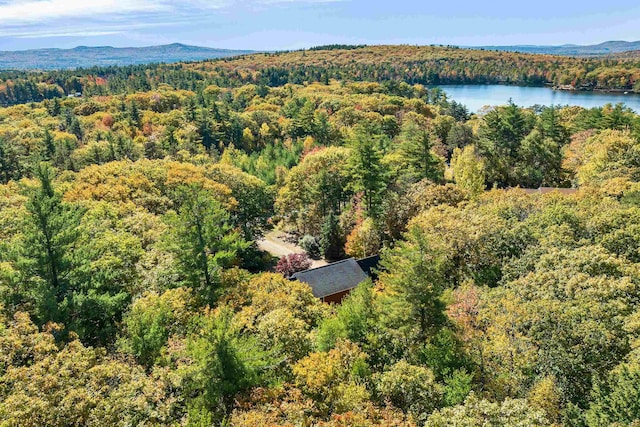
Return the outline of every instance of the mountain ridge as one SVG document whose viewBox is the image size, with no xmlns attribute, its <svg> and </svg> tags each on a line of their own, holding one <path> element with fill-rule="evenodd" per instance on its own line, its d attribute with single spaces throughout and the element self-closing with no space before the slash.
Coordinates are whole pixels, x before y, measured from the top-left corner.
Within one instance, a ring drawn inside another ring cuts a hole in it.
<svg viewBox="0 0 640 427">
<path fill-rule="evenodd" d="M 195 61 L 228 57 L 248 54 L 257 52 L 250 50 L 241 50 L 214 48 L 194 46 L 178 43 L 138 47 L 88 46 L 78 46 L 69 49 L 53 48 L 46 48 L 15 51 L 0 51 L 0 69 L 9 70 L 30 70 L 35 69 L 46 70 L 84 68 L 95 66 L 113 66 L 146 64 L 158 62 L 171 63 L 186 61 Z"/>
<path fill-rule="evenodd" d="M 0 70 L 40 70 L 47 71 L 59 69 L 89 68 L 96 66 L 112 66 L 143 65 L 153 63 L 168 63 L 189 62 L 223 58 L 259 53 L 261 51 L 225 49 L 195 46 L 179 43 L 136 47 L 90 46 L 78 46 L 69 49 L 53 48 L 46 48 L 12 51 L 0 51 Z M 544 54 L 581 57 L 603 57 L 607 56 L 624 57 L 633 57 L 640 56 L 640 41 L 624 41 L 614 40 L 592 45 L 565 44 L 552 46 L 534 45 L 477 46 L 460 46 L 465 49 L 480 50 L 490 50 L 531 54 Z M 303 50 L 312 50 L 320 48 L 316 47 Z"/>
<path fill-rule="evenodd" d="M 611 40 L 600 43 L 589 45 L 564 44 L 562 45 L 516 45 L 494 46 L 467 46 L 467 48 L 517 52 L 524 53 L 549 54 L 567 56 L 604 56 L 617 54 L 632 51 L 636 51 L 640 50 L 640 41 L 633 41 Z"/>
</svg>

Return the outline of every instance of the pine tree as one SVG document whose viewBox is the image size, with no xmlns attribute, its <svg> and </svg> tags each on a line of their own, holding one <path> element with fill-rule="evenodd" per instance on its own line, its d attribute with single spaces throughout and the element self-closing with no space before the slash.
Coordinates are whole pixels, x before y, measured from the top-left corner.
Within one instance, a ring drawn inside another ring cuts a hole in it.
<svg viewBox="0 0 640 427">
<path fill-rule="evenodd" d="M 51 160 L 55 154 L 55 146 L 53 137 L 49 131 L 48 129 L 45 129 L 43 137 L 43 141 L 45 148 L 45 152 L 46 158 L 47 160 Z"/>
<path fill-rule="evenodd" d="M 177 191 L 177 198 L 180 205 L 177 212 L 168 219 L 172 229 L 168 236 L 170 249 L 175 253 L 178 269 L 192 287 L 199 290 L 207 300 L 212 301 L 217 293 L 218 275 L 221 268 L 228 267 L 237 260 L 238 253 L 248 248 L 249 244 L 243 240 L 238 232 L 231 228 L 229 214 L 221 205 L 208 191 L 196 185 L 181 186 Z"/>
<path fill-rule="evenodd" d="M 185 106 L 184 105 L 185 116 L 188 121 L 193 122 L 196 120 L 196 105 L 194 99 L 190 97 L 186 99 Z"/>
<path fill-rule="evenodd" d="M 210 120 L 208 111 L 205 109 L 201 109 L 200 113 L 196 123 L 201 140 L 202 144 L 204 145 L 207 150 L 215 143 L 211 120 Z"/>
<path fill-rule="evenodd" d="M 79 141 L 82 141 L 83 137 L 83 131 L 80 122 L 76 116 L 74 115 L 71 119 L 68 130 L 69 132 L 77 137 Z"/>
<path fill-rule="evenodd" d="M 383 271 L 380 275 L 380 282 L 385 290 L 386 296 L 385 301 L 386 305 L 384 322 L 387 327 L 403 331 L 408 342 L 423 345 L 429 337 L 433 337 L 445 323 L 446 317 L 444 313 L 445 305 L 440 299 L 445 288 L 444 275 L 442 274 L 443 260 L 428 244 L 423 232 L 417 227 L 413 227 L 407 234 L 408 241 L 399 243 L 396 247 L 384 254 L 381 263 Z"/>
<path fill-rule="evenodd" d="M 366 211 L 370 217 L 376 218 L 379 214 L 382 198 L 387 185 L 386 180 L 386 171 L 381 162 L 382 155 L 380 151 L 381 137 L 371 132 L 363 126 L 357 126 L 354 131 L 354 134 L 349 143 L 352 153 L 348 164 L 348 168 L 351 179 L 351 185 L 354 192 L 362 192 L 364 197 Z"/>
<path fill-rule="evenodd" d="M 560 123 L 561 118 L 558 115 L 558 111 L 556 107 L 552 106 L 544 109 L 540 115 L 540 121 L 539 128 L 544 138 L 550 138 L 558 144 L 562 146 L 568 143 L 570 135 L 566 128 Z"/>
<path fill-rule="evenodd" d="M 175 136 L 176 129 L 172 126 L 166 126 L 164 135 L 162 139 L 162 149 L 171 155 L 175 155 L 178 150 L 178 142 Z M 155 157 L 150 157 L 153 158 Z"/>
<path fill-rule="evenodd" d="M 20 150 L 21 148 L 19 144 L 12 143 L 9 139 L 2 135 L 0 135 L 0 183 L 6 183 L 13 179 L 19 179 L 22 174 L 19 157 L 21 156 Z"/>
<path fill-rule="evenodd" d="M 36 301 L 39 320 L 44 323 L 51 320 L 59 322 L 62 318 L 59 308 L 70 295 L 67 278 L 72 266 L 71 259 L 74 244 L 78 236 L 78 227 L 82 214 L 81 210 L 63 201 L 61 195 L 53 188 L 54 171 L 47 163 L 38 163 L 33 173 L 39 182 L 37 186 L 25 189 L 25 194 L 28 198 L 26 205 L 28 215 L 23 226 L 23 257 L 20 263 L 27 276 L 37 277 L 34 287 L 29 286 L 27 298 Z"/>
<path fill-rule="evenodd" d="M 400 148 L 403 156 L 403 160 L 408 164 L 410 170 L 410 174 L 414 176 L 415 180 L 419 181 L 425 178 L 435 182 L 439 182 L 443 181 L 444 169 L 440 160 L 431 152 L 432 144 L 430 136 L 428 131 L 420 128 L 416 123 L 410 122 L 402 129 Z"/>
<path fill-rule="evenodd" d="M 338 219 L 331 210 L 325 218 L 325 222 L 322 226 L 321 232 L 320 245 L 324 258 L 331 260 L 341 259 L 344 255 L 344 238 L 339 223 Z"/>
<path fill-rule="evenodd" d="M 141 118 L 140 113 L 136 102 L 132 101 L 129 105 L 128 107 L 128 111 L 127 111 L 130 122 L 132 127 L 139 128 L 141 124 L 141 121 L 140 123 Z"/>
</svg>

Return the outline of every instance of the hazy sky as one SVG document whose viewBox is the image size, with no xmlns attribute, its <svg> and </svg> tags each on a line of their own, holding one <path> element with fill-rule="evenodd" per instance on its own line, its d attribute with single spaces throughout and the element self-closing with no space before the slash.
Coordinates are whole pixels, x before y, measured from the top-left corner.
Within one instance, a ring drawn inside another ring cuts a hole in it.
<svg viewBox="0 0 640 427">
<path fill-rule="evenodd" d="M 0 0 L 0 50 L 14 50 L 45 47 L 72 47 L 80 45 L 142 46 L 177 42 L 211 47 L 268 50 L 299 48 L 331 43 L 368 44 L 386 43 L 478 45 L 596 43 L 607 40 L 640 40 L 640 2 L 636 0 L 545 0 L 529 1 L 484 0 L 431 1 L 409 0 L 371 1 L 361 0 L 94 0 Z"/>
</svg>

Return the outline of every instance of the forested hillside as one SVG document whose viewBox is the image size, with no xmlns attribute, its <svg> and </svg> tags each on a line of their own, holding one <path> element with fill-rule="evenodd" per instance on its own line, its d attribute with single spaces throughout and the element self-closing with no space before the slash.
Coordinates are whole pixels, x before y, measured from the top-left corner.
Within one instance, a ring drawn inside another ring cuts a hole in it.
<svg viewBox="0 0 640 427">
<path fill-rule="evenodd" d="M 327 83 L 331 79 L 346 81 L 367 81 L 432 85 L 457 84 L 486 84 L 491 83 L 541 86 L 546 84 L 585 90 L 612 90 L 639 91 L 640 63 L 636 57 L 593 59 L 465 49 L 450 47 L 410 46 L 338 46 L 321 47 L 302 51 L 258 54 L 202 62 L 145 66 L 111 67 L 98 67 L 68 71 L 34 72 L 9 71 L 0 73 L 0 106 L 38 101 L 82 93 L 88 96 L 127 93 L 157 89 L 160 85 L 167 84 L 177 89 L 200 91 L 212 84 L 227 87 L 237 87 L 247 84 L 277 86 L 315 82 Z"/>
<path fill-rule="evenodd" d="M 5 95 L 20 83 L 56 92 L 83 91 L 82 98 L 57 98 L 0 108 L 0 425 L 13 426 L 568 426 L 638 426 L 640 414 L 640 117 L 620 105 L 587 110 L 578 107 L 525 109 L 509 103 L 474 116 L 439 90 L 416 84 L 431 72 L 421 61 L 432 63 L 439 78 L 492 78 L 534 76 L 547 80 L 591 67 L 592 61 L 553 58 L 482 51 L 483 62 L 461 49 L 404 48 L 337 48 L 172 66 L 134 67 L 5 76 Z M 260 251 L 255 242 L 274 227 L 292 234 L 310 252 L 331 260 L 382 254 L 377 279 L 360 284 L 340 305 L 327 305 L 314 297 L 309 286 L 272 272 L 275 259 Z M 563 192 L 524 191 L 542 186 L 575 189 Z"/>
<path fill-rule="evenodd" d="M 200 47 L 174 43 L 175 44 L 141 47 L 131 47 L 119 48 L 108 46 L 91 47 L 87 46 L 79 46 L 72 49 L 36 49 L 17 51 L 0 51 L 0 70 L 42 70 L 71 69 L 81 67 L 122 65 L 157 63 L 168 63 L 184 61 L 192 61 L 225 57 L 251 53 L 253 51 L 220 49 Z"/>
</svg>

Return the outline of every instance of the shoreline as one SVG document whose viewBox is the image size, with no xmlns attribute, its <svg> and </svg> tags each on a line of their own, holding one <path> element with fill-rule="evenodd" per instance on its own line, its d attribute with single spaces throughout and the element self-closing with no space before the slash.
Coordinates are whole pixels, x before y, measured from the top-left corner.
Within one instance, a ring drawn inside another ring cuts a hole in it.
<svg viewBox="0 0 640 427">
<path fill-rule="evenodd" d="M 571 85 L 563 85 L 555 86 L 551 84 L 545 84 L 544 87 L 548 87 L 554 90 L 564 91 L 571 92 L 590 92 L 607 93 L 627 95 L 636 95 L 640 94 L 640 92 L 637 92 L 632 89 L 601 88 L 595 88 L 575 87 Z"/>
<path fill-rule="evenodd" d="M 444 89 L 448 86 L 490 86 L 495 85 L 499 86 L 516 87 L 543 88 L 566 92 L 585 92 L 606 93 L 624 95 L 640 95 L 640 91 L 635 91 L 631 89 L 601 88 L 576 87 L 569 85 L 562 85 L 556 86 L 551 83 L 546 83 L 542 85 L 522 84 L 497 82 L 495 83 L 457 83 L 433 85 L 425 85 L 430 88 L 438 87 Z"/>
</svg>

